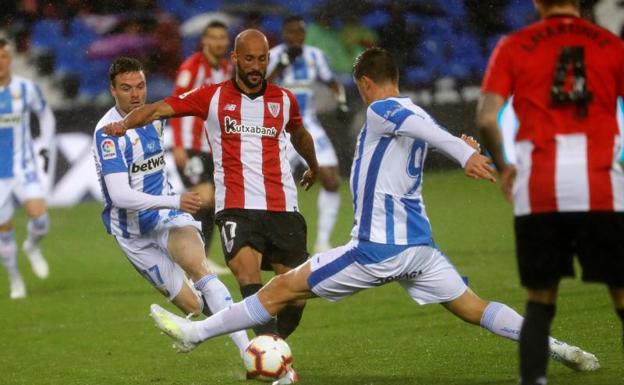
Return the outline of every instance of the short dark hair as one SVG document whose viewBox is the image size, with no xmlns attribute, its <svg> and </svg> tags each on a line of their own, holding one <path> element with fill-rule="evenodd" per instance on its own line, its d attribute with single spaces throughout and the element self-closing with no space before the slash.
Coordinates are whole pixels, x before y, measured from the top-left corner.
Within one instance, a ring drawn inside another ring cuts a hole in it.
<svg viewBox="0 0 624 385">
<path fill-rule="evenodd" d="M 140 72 L 144 71 L 142 63 L 138 60 L 133 58 L 125 57 L 119 57 L 114 60 L 109 68 L 109 77 L 111 85 L 115 85 L 115 77 L 119 74 L 123 73 L 136 72 Z"/>
<path fill-rule="evenodd" d="M 209 29 L 218 28 L 224 29 L 227 32 L 228 28 L 227 24 L 219 20 L 212 20 L 205 26 L 202 32 L 201 36 L 205 36 L 205 35 Z"/>
<path fill-rule="evenodd" d="M 374 83 L 394 82 L 398 82 L 399 72 L 397 66 L 392 55 L 387 51 L 378 47 L 373 47 L 367 49 L 356 58 L 353 67 L 353 77 L 358 80 L 365 76 L 376 82 Z"/>
<path fill-rule="evenodd" d="M 3 48 L 9 45 L 9 41 L 8 40 L 4 38 L 0 38 L 0 48 Z"/>
<path fill-rule="evenodd" d="M 303 22 L 305 21 L 303 17 L 299 15 L 291 15 L 286 17 L 285 17 L 282 24 L 282 28 L 283 28 L 288 24 L 294 22 Z"/>
</svg>

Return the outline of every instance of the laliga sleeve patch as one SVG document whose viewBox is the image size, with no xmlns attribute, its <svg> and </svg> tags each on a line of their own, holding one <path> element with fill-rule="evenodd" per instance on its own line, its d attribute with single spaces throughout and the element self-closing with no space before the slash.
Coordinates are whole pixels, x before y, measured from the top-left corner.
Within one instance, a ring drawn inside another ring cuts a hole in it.
<svg viewBox="0 0 624 385">
<path fill-rule="evenodd" d="M 104 139 L 101 144 L 102 158 L 105 160 L 114 159 L 117 155 L 115 142 L 111 139 Z"/>
</svg>

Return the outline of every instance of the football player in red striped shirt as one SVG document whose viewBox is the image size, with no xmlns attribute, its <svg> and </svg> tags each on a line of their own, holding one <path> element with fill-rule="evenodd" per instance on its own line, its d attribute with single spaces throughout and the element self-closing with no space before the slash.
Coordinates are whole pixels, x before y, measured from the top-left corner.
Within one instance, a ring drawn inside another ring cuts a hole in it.
<svg viewBox="0 0 624 385">
<path fill-rule="evenodd" d="M 142 126 L 151 121 L 170 117 L 195 116 L 205 120 L 205 131 L 212 149 L 215 167 L 216 209 L 216 222 L 220 229 L 223 251 L 228 265 L 238 280 L 243 297 L 251 296 L 262 287 L 261 270 L 273 270 L 277 275 L 286 272 L 307 261 L 306 222 L 298 211 L 297 194 L 286 152 L 286 132 L 290 133 L 290 141 L 295 149 L 305 160 L 309 168 L 304 174 L 300 184 L 307 189 L 315 182 L 319 169 L 312 138 L 304 128 L 296 99 L 290 91 L 265 81 L 269 52 L 266 36 L 257 30 L 245 30 L 236 37 L 232 59 L 236 72 L 235 79 L 214 85 L 204 85 L 189 92 L 135 109 L 121 121 L 109 124 L 105 131 L 110 134 L 121 135 L 128 129 Z M 255 330 L 257 334 L 272 332 L 286 337 L 292 333 L 300 321 L 305 301 L 298 301 L 284 308 L 278 315 L 276 323 L 265 325 Z"/>
<path fill-rule="evenodd" d="M 193 116 L 170 119 L 170 124 L 173 130 L 173 144 L 172 151 L 178 171 L 185 188 L 199 193 L 204 206 L 193 216 L 202 223 L 202 230 L 207 251 L 211 243 L 214 226 L 214 182 L 213 178 L 214 166 L 210 147 L 203 129 L 204 120 Z M 216 20 L 207 24 L 202 34 L 201 41 L 201 50 L 188 57 L 180 66 L 177 72 L 176 81 L 173 95 L 180 95 L 202 85 L 217 84 L 231 78 L 233 68 L 231 63 L 226 57 L 229 46 L 228 28 L 226 24 Z M 218 273 L 230 272 L 208 259 L 211 269 Z"/>
<path fill-rule="evenodd" d="M 624 48 L 620 39 L 608 31 L 580 18 L 579 2 L 574 0 L 534 0 L 541 20 L 502 39 L 493 52 L 483 83 L 477 114 L 477 121 L 487 147 L 501 173 L 503 191 L 514 204 L 515 217 L 516 251 L 521 282 L 528 291 L 528 303 L 520 340 L 520 372 L 522 384 L 545 384 L 548 351 L 547 338 L 554 313 L 559 282 L 562 277 L 574 275 L 573 256 L 577 256 L 582 267 L 582 280 L 602 282 L 608 286 L 617 312 L 624 322 L 624 244 L 620 241 L 624 230 L 624 174 L 618 162 L 621 141 L 615 114 L 617 97 L 624 95 Z M 511 95 L 519 123 L 515 144 L 517 159 L 515 166 L 505 166 L 502 158 L 501 141 L 496 118 L 499 110 Z"/>
</svg>

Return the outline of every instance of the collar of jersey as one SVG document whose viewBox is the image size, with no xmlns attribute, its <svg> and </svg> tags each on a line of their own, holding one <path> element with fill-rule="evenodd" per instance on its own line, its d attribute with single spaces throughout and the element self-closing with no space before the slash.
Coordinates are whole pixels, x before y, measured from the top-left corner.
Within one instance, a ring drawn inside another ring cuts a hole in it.
<svg viewBox="0 0 624 385">
<path fill-rule="evenodd" d="M 245 92 L 241 89 L 236 81 L 236 79 L 232 79 L 232 83 L 236 90 L 237 90 L 242 94 L 246 95 L 248 97 L 253 100 L 254 99 L 258 97 L 263 95 L 265 93 L 267 86 L 267 81 L 265 80 L 263 81 L 262 88 L 256 93 L 247 93 Z"/>
</svg>

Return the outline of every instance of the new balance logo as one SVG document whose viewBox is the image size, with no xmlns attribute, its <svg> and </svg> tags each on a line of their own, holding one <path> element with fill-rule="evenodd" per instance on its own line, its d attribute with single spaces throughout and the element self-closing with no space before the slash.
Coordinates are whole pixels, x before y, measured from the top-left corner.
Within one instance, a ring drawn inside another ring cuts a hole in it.
<svg viewBox="0 0 624 385">
<path fill-rule="evenodd" d="M 164 155 L 161 154 L 159 157 L 154 157 L 146 160 L 141 163 L 133 163 L 131 169 L 131 173 L 135 174 L 138 173 L 147 173 L 155 171 L 161 170 L 165 165 Z"/>
<path fill-rule="evenodd" d="M 248 126 L 243 124 L 239 124 L 236 120 L 226 116 L 224 119 L 225 133 L 230 134 L 249 134 L 257 136 L 277 137 L 278 132 L 276 128 L 272 127 L 267 128 L 262 126 Z"/>
<path fill-rule="evenodd" d="M 224 110 L 227 111 L 235 111 L 237 106 L 235 105 L 237 104 L 227 104 L 224 106 Z"/>
</svg>

